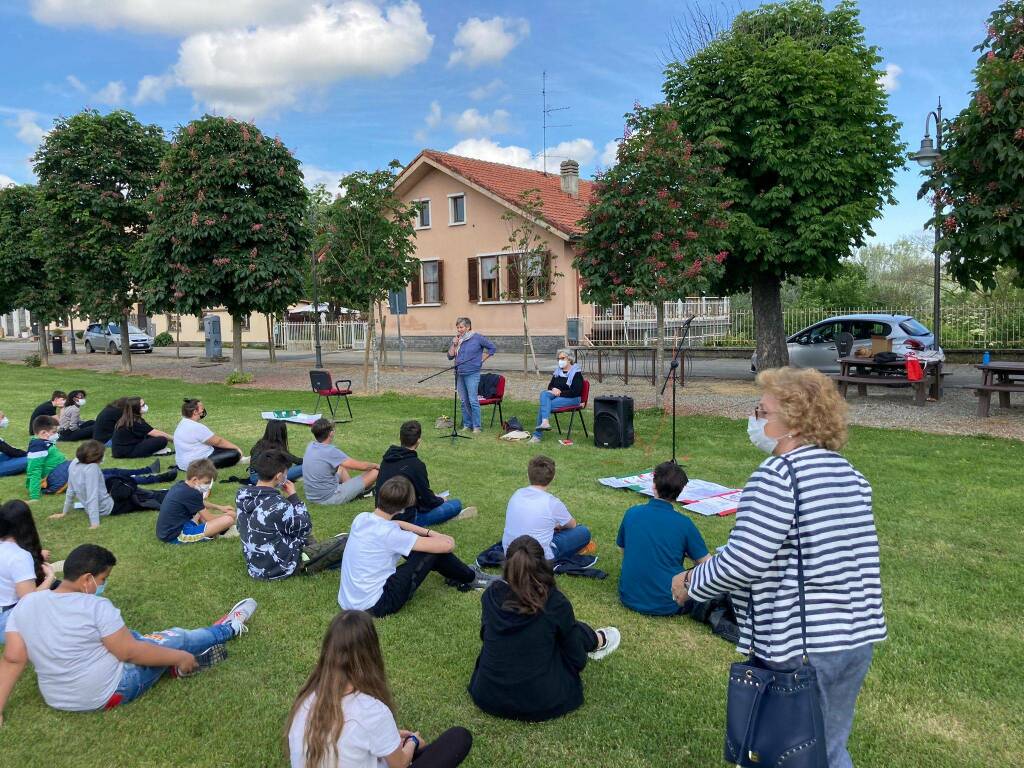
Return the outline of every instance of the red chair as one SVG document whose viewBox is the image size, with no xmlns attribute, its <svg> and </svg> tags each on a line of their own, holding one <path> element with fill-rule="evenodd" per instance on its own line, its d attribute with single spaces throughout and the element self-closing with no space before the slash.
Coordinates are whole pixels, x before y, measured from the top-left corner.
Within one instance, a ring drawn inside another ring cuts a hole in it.
<svg viewBox="0 0 1024 768">
<path fill-rule="evenodd" d="M 589 397 L 590 387 L 590 381 L 584 380 L 583 384 L 580 404 L 575 406 L 570 406 L 553 409 L 552 414 L 554 415 L 559 434 L 561 434 L 561 430 L 558 415 L 560 413 L 570 412 L 570 420 L 566 439 L 571 439 L 571 432 L 574 420 L 578 412 L 586 436 L 589 438 L 589 434 L 583 412 L 587 405 Z"/>
<path fill-rule="evenodd" d="M 493 427 L 494 418 L 496 413 L 498 415 L 500 424 L 504 424 L 502 409 L 502 405 L 503 397 L 505 392 L 506 380 L 503 375 L 498 375 L 497 387 L 495 396 L 487 398 L 478 395 L 478 402 L 481 407 L 489 405 L 494 406 L 492 409 L 492 415 L 489 426 Z"/>
<path fill-rule="evenodd" d="M 321 399 L 326 399 L 332 418 L 337 423 L 346 423 L 354 419 L 348 397 L 352 394 L 351 381 L 346 379 L 338 380 L 333 380 L 329 371 L 323 370 L 310 370 L 310 382 L 312 390 L 317 394 L 317 401 L 313 412 L 316 413 Z M 340 397 L 344 399 L 350 418 L 346 420 L 337 420 L 335 404 Z"/>
</svg>

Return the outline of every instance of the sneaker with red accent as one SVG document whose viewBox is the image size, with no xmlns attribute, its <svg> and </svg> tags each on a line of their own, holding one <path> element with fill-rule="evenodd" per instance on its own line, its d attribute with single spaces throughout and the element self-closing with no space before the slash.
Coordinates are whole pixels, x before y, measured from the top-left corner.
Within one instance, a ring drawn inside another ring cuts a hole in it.
<svg viewBox="0 0 1024 768">
<path fill-rule="evenodd" d="M 246 622 L 250 620 L 257 608 L 257 602 L 252 598 L 246 598 L 236 603 L 224 616 L 214 622 L 214 626 L 226 624 L 230 624 L 236 637 L 240 635 L 247 630 Z"/>
</svg>

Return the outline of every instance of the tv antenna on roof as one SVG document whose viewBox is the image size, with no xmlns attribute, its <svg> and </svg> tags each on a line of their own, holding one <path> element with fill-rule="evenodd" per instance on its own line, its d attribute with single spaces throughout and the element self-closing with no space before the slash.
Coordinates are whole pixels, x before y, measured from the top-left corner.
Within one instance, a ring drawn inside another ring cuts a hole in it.
<svg viewBox="0 0 1024 768">
<path fill-rule="evenodd" d="M 543 127 L 542 144 L 542 169 L 546 176 L 547 170 L 546 166 L 547 158 L 547 128 L 553 128 L 568 127 L 572 124 L 568 124 L 548 125 L 548 118 L 549 114 L 570 109 L 570 106 L 549 107 L 547 101 L 546 78 L 546 70 L 542 72 L 542 123 Z"/>
</svg>

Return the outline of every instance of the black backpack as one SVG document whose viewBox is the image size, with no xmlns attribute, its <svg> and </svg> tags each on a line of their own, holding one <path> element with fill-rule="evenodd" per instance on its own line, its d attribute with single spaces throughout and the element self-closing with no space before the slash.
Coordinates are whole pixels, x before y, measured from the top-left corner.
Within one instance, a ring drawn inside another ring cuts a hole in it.
<svg viewBox="0 0 1024 768">
<path fill-rule="evenodd" d="M 105 477 L 105 484 L 108 492 L 112 497 L 114 504 L 111 515 L 118 515 L 147 510 L 159 510 L 163 499 L 167 492 L 166 490 L 152 491 L 140 488 L 133 477 L 125 476 Z"/>
</svg>

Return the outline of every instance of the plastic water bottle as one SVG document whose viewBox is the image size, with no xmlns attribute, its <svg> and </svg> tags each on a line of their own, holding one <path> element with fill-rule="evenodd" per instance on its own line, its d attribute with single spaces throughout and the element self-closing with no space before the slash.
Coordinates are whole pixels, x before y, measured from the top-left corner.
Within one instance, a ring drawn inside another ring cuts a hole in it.
<svg viewBox="0 0 1024 768">
<path fill-rule="evenodd" d="M 982 363 L 984 365 L 988 365 L 991 361 L 991 355 L 989 350 L 985 350 L 983 354 Z"/>
</svg>

